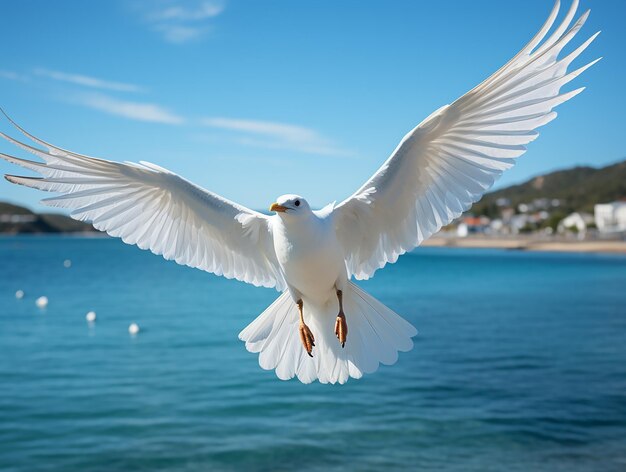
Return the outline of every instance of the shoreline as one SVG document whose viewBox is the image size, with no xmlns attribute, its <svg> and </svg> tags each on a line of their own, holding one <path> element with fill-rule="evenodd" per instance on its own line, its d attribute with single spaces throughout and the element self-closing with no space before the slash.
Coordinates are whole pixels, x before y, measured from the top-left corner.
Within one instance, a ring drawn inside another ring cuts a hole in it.
<svg viewBox="0 0 626 472">
<path fill-rule="evenodd" d="M 496 238 L 480 236 L 471 236 L 463 238 L 443 236 L 433 236 L 422 243 L 420 247 L 437 247 L 499 249 L 530 251 L 555 252 L 592 253 L 626 254 L 626 241 L 612 240 L 573 241 L 563 240 L 555 240 L 519 237 L 503 238 Z"/>
<path fill-rule="evenodd" d="M 444 235 L 435 235 L 423 242 L 419 247 L 458 248 L 471 249 L 495 249 L 529 251 L 553 252 L 588 253 L 626 254 L 626 241 L 614 240 L 594 240 L 588 241 L 566 240 L 554 240 L 520 236 L 512 237 L 491 237 L 475 235 L 462 238 Z M 105 239 L 115 239 L 105 233 L 97 232 L 72 232 L 64 233 L 20 233 L 16 234 L 6 233 L 0 234 L 0 241 L 4 240 L 24 238 L 63 238 L 100 240 Z"/>
</svg>

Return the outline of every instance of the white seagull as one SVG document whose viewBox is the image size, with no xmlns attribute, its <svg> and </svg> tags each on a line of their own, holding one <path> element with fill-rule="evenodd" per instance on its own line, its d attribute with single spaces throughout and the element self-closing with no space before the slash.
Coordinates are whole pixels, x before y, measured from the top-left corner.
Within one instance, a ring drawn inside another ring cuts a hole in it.
<svg viewBox="0 0 626 472">
<path fill-rule="evenodd" d="M 280 379 L 298 378 L 301 382 L 343 383 L 376 370 L 379 364 L 395 364 L 399 351 L 410 351 L 417 331 L 413 326 L 350 281 L 368 279 L 381 267 L 393 262 L 469 209 L 526 150 L 525 146 L 539 135 L 536 129 L 557 117 L 554 108 L 581 92 L 582 88 L 560 94 L 560 89 L 598 60 L 569 73 L 569 66 L 597 36 L 597 32 L 563 59 L 558 56 L 586 22 L 588 11 L 570 27 L 579 2 L 574 0 L 562 23 L 547 37 L 560 8 L 558 0 L 539 33 L 514 57 L 490 77 L 451 104 L 439 108 L 404 137 L 392 154 L 364 185 L 344 201 L 314 211 L 304 197 L 284 194 L 271 205 L 272 216 L 259 213 L 208 191 L 163 168 L 148 162 L 120 163 L 78 154 L 49 144 L 11 123 L 41 148 L 30 146 L 2 133 L 5 139 L 44 160 L 40 163 L 2 154 L 3 159 L 39 173 L 41 177 L 5 176 L 9 182 L 61 194 L 42 200 L 47 205 L 71 209 L 72 218 L 91 221 L 95 228 L 178 263 L 259 286 L 274 287 L 283 294 L 238 335 L 249 351 L 259 353 L 260 367 L 274 370 Z"/>
</svg>

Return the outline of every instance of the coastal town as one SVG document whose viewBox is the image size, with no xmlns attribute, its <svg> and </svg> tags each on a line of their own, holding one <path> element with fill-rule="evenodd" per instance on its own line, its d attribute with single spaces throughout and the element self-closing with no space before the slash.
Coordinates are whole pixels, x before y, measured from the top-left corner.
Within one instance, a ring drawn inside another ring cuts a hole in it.
<svg viewBox="0 0 626 472">
<path fill-rule="evenodd" d="M 520 204 L 513 208 L 509 199 L 502 198 L 497 200 L 498 212 L 494 217 L 469 214 L 463 216 L 444 229 L 447 232 L 453 231 L 457 237 L 463 238 L 479 234 L 497 236 L 505 236 L 531 234 L 548 236 L 557 235 L 581 240 L 588 239 L 611 239 L 622 240 L 626 235 L 626 200 L 595 204 L 593 213 L 582 212 L 573 212 L 564 216 L 560 210 L 561 200 L 543 198 Z"/>
<path fill-rule="evenodd" d="M 559 200 L 540 200 L 522 204 L 514 208 L 503 200 L 501 211 L 494 217 L 469 213 L 463 215 L 431 238 L 423 242 L 421 246 L 426 247 L 492 248 L 503 249 L 563 252 L 593 252 L 626 254 L 626 200 L 595 204 L 593 213 L 581 212 L 573 212 L 563 216 L 559 209 Z"/>
<path fill-rule="evenodd" d="M 432 238 L 424 242 L 426 246 L 488 247 L 553 251 L 576 251 L 626 253 L 626 160 L 602 168 L 578 167 L 555 171 L 535 177 L 525 182 L 488 193 L 467 212 L 447 226 Z"/>
</svg>

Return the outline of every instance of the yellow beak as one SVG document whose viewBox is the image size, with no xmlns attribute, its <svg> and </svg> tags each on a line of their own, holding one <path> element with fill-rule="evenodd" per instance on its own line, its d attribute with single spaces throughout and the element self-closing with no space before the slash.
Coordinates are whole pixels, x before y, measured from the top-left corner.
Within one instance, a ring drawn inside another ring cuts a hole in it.
<svg viewBox="0 0 626 472">
<path fill-rule="evenodd" d="M 287 207 L 280 205 L 277 203 L 272 203 L 272 204 L 269 209 L 270 211 L 279 212 L 285 212 L 289 209 Z"/>
</svg>

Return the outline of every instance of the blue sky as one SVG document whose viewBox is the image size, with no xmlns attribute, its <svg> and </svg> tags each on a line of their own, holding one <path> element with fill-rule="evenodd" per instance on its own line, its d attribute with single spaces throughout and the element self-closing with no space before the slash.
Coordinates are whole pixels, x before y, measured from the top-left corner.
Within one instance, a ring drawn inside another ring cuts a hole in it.
<svg viewBox="0 0 626 472">
<path fill-rule="evenodd" d="M 301 193 L 315 206 L 345 198 L 360 186 L 390 154 L 404 134 L 437 108 L 456 99 L 502 65 L 528 41 L 547 17 L 552 0 L 515 2 L 487 1 L 242 1 L 111 1 L 105 2 L 24 0 L 5 4 L 0 20 L 4 43 L 0 69 L 0 104 L 19 124 L 44 139 L 74 151 L 115 160 L 147 160 L 162 165 L 211 190 L 253 208 L 263 208 L 283 193 Z M 623 142 L 625 99 L 624 93 L 626 29 L 626 1 L 581 0 L 580 13 L 591 7 L 592 13 L 576 44 L 600 29 L 602 33 L 575 64 L 581 65 L 603 55 L 604 59 L 569 86 L 588 86 L 585 92 L 558 109 L 560 118 L 541 129 L 542 135 L 497 186 L 507 185 L 553 169 L 582 165 L 603 165 L 626 158 Z M 0 198 L 40 209 L 41 193 L 1 181 Z M 0 173 L 16 173 L 16 169 L 2 161 Z M 17 153 L 8 143 L 0 143 L 0 152 Z"/>
</svg>

